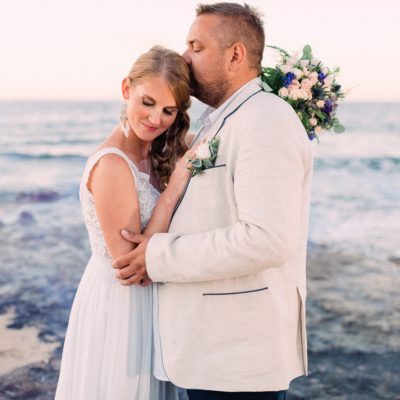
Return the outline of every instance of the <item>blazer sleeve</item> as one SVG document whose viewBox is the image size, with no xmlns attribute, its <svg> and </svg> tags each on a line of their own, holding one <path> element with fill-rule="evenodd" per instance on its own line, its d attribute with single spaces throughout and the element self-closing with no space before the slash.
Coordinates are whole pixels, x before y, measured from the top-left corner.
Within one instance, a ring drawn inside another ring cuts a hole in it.
<svg viewBox="0 0 400 400">
<path fill-rule="evenodd" d="M 146 261 L 149 277 L 156 282 L 198 282 L 232 278 L 257 272 L 265 269 L 278 267 L 295 254 L 303 243 L 301 239 L 301 225 L 303 189 L 303 183 L 305 175 L 312 164 L 310 160 L 311 152 L 309 141 L 302 125 L 292 110 L 284 109 L 284 114 L 278 112 L 258 119 L 251 123 L 243 134 L 234 170 L 234 192 L 239 219 L 235 224 L 203 233 L 186 235 L 166 233 L 153 235 L 148 245 L 146 253 Z"/>
</svg>

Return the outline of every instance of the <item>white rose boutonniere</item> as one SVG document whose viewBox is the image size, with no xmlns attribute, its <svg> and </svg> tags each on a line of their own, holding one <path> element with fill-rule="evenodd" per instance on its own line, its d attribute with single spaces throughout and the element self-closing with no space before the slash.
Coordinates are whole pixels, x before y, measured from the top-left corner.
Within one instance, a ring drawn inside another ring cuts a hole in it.
<svg viewBox="0 0 400 400">
<path fill-rule="evenodd" d="M 215 165 L 215 161 L 217 157 L 220 140 L 219 137 L 217 137 L 208 140 L 201 144 L 199 146 L 195 151 L 193 159 L 189 159 L 190 164 L 189 168 L 191 172 L 191 176 L 193 177 L 204 172 L 207 169 Z"/>
</svg>

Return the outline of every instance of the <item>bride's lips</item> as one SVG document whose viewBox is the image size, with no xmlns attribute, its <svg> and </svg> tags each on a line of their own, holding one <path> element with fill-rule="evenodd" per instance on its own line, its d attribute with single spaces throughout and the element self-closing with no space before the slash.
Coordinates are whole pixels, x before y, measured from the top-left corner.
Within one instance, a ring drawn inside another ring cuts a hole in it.
<svg viewBox="0 0 400 400">
<path fill-rule="evenodd" d="M 153 127 L 148 125 L 144 123 L 142 123 L 146 129 L 150 131 L 151 132 L 153 132 L 157 130 L 158 129 L 157 127 Z"/>
</svg>

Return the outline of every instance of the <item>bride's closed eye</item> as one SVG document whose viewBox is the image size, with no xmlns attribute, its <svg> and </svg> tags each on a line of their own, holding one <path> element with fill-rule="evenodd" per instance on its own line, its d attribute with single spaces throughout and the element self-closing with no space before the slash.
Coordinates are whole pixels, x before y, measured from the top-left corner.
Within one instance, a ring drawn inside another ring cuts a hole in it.
<svg viewBox="0 0 400 400">
<path fill-rule="evenodd" d="M 163 111 L 166 115 L 171 116 L 175 115 L 177 113 L 177 109 L 171 108 L 164 108 Z"/>
<path fill-rule="evenodd" d="M 154 102 L 148 100 L 143 98 L 142 100 L 142 104 L 146 106 L 153 106 L 154 104 Z"/>
</svg>

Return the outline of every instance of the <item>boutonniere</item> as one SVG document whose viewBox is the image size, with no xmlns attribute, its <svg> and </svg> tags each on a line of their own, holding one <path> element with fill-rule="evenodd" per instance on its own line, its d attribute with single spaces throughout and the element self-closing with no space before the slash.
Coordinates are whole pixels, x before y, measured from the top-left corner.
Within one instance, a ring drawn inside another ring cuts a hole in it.
<svg viewBox="0 0 400 400">
<path fill-rule="evenodd" d="M 188 160 L 190 164 L 189 168 L 192 177 L 203 173 L 207 169 L 214 166 L 218 154 L 218 150 L 220 141 L 219 137 L 215 137 L 206 141 L 198 146 L 194 154 L 194 158 Z"/>
</svg>

